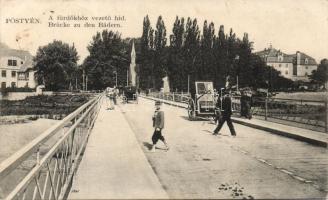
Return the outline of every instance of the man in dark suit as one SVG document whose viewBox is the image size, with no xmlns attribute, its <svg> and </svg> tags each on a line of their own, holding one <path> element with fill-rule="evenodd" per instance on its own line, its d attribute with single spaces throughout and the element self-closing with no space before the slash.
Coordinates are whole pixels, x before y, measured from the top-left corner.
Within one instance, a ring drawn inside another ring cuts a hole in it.
<svg viewBox="0 0 328 200">
<path fill-rule="evenodd" d="M 152 138 L 153 145 L 151 151 L 155 152 L 156 144 L 157 143 L 159 139 L 160 140 L 165 144 L 166 148 L 167 151 L 169 148 L 164 137 L 163 138 L 162 132 L 161 132 L 164 127 L 164 112 L 160 110 L 161 101 L 156 101 L 155 104 L 156 109 L 154 113 L 153 120 L 153 126 L 155 129 Z"/>
<path fill-rule="evenodd" d="M 236 133 L 233 125 L 231 120 L 232 110 L 232 104 L 231 95 L 231 91 L 227 91 L 224 96 L 222 102 L 222 108 L 221 113 L 222 111 L 222 117 L 220 120 L 218 125 L 216 129 L 214 130 L 213 135 L 218 135 L 224 123 L 227 122 L 227 124 L 230 130 L 232 136 L 236 136 Z"/>
</svg>

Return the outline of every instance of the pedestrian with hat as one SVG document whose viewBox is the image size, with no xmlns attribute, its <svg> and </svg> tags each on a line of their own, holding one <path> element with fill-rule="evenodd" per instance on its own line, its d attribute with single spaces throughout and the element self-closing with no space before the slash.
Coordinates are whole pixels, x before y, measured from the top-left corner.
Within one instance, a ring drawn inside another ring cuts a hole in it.
<svg viewBox="0 0 328 200">
<path fill-rule="evenodd" d="M 232 136 L 236 136 L 236 133 L 233 125 L 231 120 L 232 110 L 232 104 L 231 95 L 231 91 L 229 90 L 230 91 L 226 91 L 224 96 L 222 100 L 222 116 L 216 129 L 214 130 L 213 135 L 218 135 L 221 129 L 225 122 L 227 122 L 227 124 L 230 130 L 230 132 Z"/>
<path fill-rule="evenodd" d="M 152 137 L 152 141 L 153 145 L 151 149 L 152 152 L 154 152 L 157 144 L 158 140 L 161 140 L 165 145 L 167 150 L 169 149 L 168 144 L 167 144 L 165 139 L 162 134 L 162 130 L 164 127 L 164 113 L 161 109 L 161 103 L 160 101 L 156 101 L 155 104 L 155 111 L 153 117 L 152 116 L 154 131 Z"/>
</svg>

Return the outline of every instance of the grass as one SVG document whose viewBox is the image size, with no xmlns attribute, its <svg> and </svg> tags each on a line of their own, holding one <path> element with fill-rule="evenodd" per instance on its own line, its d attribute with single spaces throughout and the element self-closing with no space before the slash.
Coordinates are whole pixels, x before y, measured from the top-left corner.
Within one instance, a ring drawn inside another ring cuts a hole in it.
<svg viewBox="0 0 328 200">
<path fill-rule="evenodd" d="M 319 101 L 327 101 L 327 96 L 328 98 L 327 92 L 297 92 L 291 93 L 281 92 L 277 94 L 276 93 L 275 98 L 293 99 L 298 100 L 302 100 Z"/>
</svg>

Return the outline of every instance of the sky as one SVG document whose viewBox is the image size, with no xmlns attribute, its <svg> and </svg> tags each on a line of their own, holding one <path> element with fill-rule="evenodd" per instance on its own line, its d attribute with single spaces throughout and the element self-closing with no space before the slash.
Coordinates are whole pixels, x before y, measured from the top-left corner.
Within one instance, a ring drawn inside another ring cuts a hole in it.
<svg viewBox="0 0 328 200">
<path fill-rule="evenodd" d="M 51 1 L 41 0 L 0 0 L 0 41 L 12 48 L 27 50 L 34 55 L 39 47 L 47 44 L 56 39 L 75 45 L 80 56 L 80 64 L 88 54 L 87 47 L 95 33 L 104 29 L 100 27 L 88 28 L 82 27 L 78 28 L 48 27 L 49 17 L 77 15 L 88 17 L 88 23 L 92 17 L 101 17 L 110 16 L 113 20 L 114 16 L 124 16 L 125 21 L 109 21 L 113 23 L 119 23 L 121 27 L 113 27 L 108 29 L 120 32 L 123 38 L 128 37 L 141 37 L 143 17 L 148 14 L 154 29 L 158 16 L 162 14 L 167 30 L 167 35 L 171 34 L 175 16 L 197 18 L 201 31 L 204 20 L 213 22 L 217 33 L 220 25 L 224 25 L 226 34 L 231 27 L 240 39 L 246 31 L 249 35 L 249 39 L 254 42 L 254 51 L 260 51 L 272 44 L 274 48 L 279 49 L 285 53 L 290 54 L 301 51 L 315 58 L 318 62 L 324 58 L 328 58 L 328 0 L 91 0 L 55 0 Z M 27 23 L 7 23 L 8 19 L 32 18 L 40 19 L 40 23 L 35 24 Z"/>
</svg>

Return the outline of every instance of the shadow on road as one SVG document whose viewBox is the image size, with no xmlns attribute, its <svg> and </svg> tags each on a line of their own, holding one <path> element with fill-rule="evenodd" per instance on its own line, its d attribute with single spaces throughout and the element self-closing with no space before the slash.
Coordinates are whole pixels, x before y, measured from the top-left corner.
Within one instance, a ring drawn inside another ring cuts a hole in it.
<svg viewBox="0 0 328 200">
<path fill-rule="evenodd" d="M 151 149 L 153 145 L 148 142 L 143 142 L 143 144 L 148 150 L 152 150 Z"/>
<path fill-rule="evenodd" d="M 179 116 L 183 119 L 189 121 L 210 121 L 208 122 L 212 121 L 208 118 L 201 117 L 197 117 L 191 120 L 190 120 L 188 116 Z"/>
</svg>

